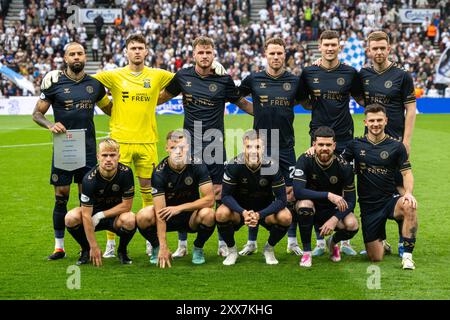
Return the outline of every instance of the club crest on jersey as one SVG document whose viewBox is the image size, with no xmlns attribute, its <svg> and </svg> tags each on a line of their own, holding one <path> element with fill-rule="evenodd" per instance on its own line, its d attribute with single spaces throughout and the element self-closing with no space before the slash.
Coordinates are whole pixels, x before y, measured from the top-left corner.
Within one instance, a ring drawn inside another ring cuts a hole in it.
<svg viewBox="0 0 450 320">
<path fill-rule="evenodd" d="M 120 189 L 119 185 L 115 184 L 113 184 L 112 187 L 112 191 L 116 192 L 120 190 Z"/>
<path fill-rule="evenodd" d="M 388 89 L 392 87 L 392 81 L 388 80 L 389 81 L 386 81 L 384 85 L 386 89 L 387 88 Z"/>
<path fill-rule="evenodd" d="M 186 177 L 184 181 L 187 186 L 192 185 L 193 181 L 192 177 L 188 176 L 189 177 Z"/>
<path fill-rule="evenodd" d="M 57 174 L 52 174 L 51 178 L 53 182 L 57 182 L 58 180 L 59 179 Z"/>
<path fill-rule="evenodd" d="M 92 94 L 94 92 L 94 88 L 92 86 L 88 85 L 87 87 L 86 85 L 86 91 L 90 94 Z"/>
<path fill-rule="evenodd" d="M 341 86 L 345 84 L 345 79 L 343 78 L 338 78 L 337 80 L 337 84 Z"/>
<path fill-rule="evenodd" d="M 284 83 L 283 85 L 283 89 L 286 91 L 290 91 L 291 89 L 291 84 L 289 83 Z"/>
<path fill-rule="evenodd" d="M 336 184 L 338 182 L 338 178 L 335 176 L 331 176 L 329 180 L 331 184 Z"/>
<path fill-rule="evenodd" d="M 389 157 L 389 153 L 386 151 L 382 151 L 380 154 L 381 159 L 385 160 L 386 159 Z"/>
<path fill-rule="evenodd" d="M 216 84 L 210 84 L 209 87 L 209 91 L 212 92 L 216 92 L 218 88 Z"/>
<path fill-rule="evenodd" d="M 268 185 L 268 183 L 269 183 L 267 179 L 263 178 L 259 181 L 260 186 L 264 187 Z"/>
<path fill-rule="evenodd" d="M 144 79 L 144 88 L 151 88 L 150 79 Z"/>
</svg>

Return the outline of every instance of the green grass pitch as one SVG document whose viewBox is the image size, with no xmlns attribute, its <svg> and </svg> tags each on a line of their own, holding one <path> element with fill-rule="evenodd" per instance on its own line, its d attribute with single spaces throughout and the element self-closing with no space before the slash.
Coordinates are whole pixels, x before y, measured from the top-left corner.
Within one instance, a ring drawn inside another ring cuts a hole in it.
<svg viewBox="0 0 450 320">
<path fill-rule="evenodd" d="M 414 134 L 411 159 L 415 180 L 415 194 L 419 204 L 419 232 L 414 258 L 417 267 L 415 271 L 402 271 L 400 258 L 396 255 L 386 256 L 383 262 L 376 264 L 380 272 L 380 289 L 369 289 L 371 264 L 362 256 L 351 257 L 343 256 L 341 263 L 333 263 L 326 257 L 315 258 L 311 269 L 299 268 L 299 257 L 286 254 L 286 237 L 276 246 L 276 255 L 280 263 L 276 266 L 266 266 L 261 252 L 268 233 L 261 228 L 258 240 L 259 252 L 252 256 L 239 258 L 236 265 L 229 267 L 222 266 L 222 258 L 217 256 L 217 230 L 205 247 L 207 263 L 201 266 L 192 265 L 190 256 L 174 261 L 172 269 L 159 269 L 149 264 L 145 251 L 145 239 L 137 232 L 128 250 L 134 262 L 129 266 L 121 266 L 117 259 L 104 259 L 101 269 L 86 264 L 80 268 L 80 289 L 68 289 L 67 282 L 72 273 L 67 271 L 77 260 L 78 246 L 67 232 L 65 240 L 68 257 L 59 261 L 46 261 L 53 248 L 52 212 L 53 202 L 53 190 L 49 183 L 51 159 L 51 134 L 33 123 L 30 116 L 0 116 L 0 199 L 1 207 L 0 240 L 1 252 L 0 275 L 0 299 L 273 299 L 395 299 L 450 299 L 450 252 L 448 244 L 450 225 L 449 199 L 450 155 L 450 115 L 418 115 Z M 295 122 L 297 157 L 308 144 L 308 115 L 296 115 Z M 161 139 L 170 129 L 182 127 L 182 116 L 167 116 L 157 117 Z M 244 115 L 226 116 L 225 127 L 248 129 L 251 125 L 251 117 Z M 108 117 L 98 115 L 96 122 L 98 137 L 105 136 L 108 129 Z M 388 238 L 396 254 L 397 228 L 393 222 L 388 222 Z M 247 228 L 242 228 L 236 235 L 237 246 L 241 247 L 247 239 Z M 361 230 L 352 241 L 357 252 L 363 249 Z M 72 185 L 69 209 L 77 205 L 76 186 Z M 362 134 L 362 117 L 354 115 L 356 132 Z M 168 241 L 173 252 L 176 247 L 176 233 L 171 233 Z M 106 241 L 105 232 L 96 234 L 102 250 Z M 140 208 L 141 200 L 138 192 L 132 209 L 136 212 Z M 160 160 L 165 154 L 162 140 L 159 144 Z M 195 236 L 189 235 L 190 250 Z"/>
</svg>

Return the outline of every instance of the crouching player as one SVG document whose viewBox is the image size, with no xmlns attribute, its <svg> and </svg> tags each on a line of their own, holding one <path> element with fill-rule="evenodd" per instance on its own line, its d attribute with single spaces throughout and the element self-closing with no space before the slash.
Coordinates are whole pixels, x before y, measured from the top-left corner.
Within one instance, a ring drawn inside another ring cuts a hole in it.
<svg viewBox="0 0 450 320">
<path fill-rule="evenodd" d="M 311 244 L 311 236 L 313 224 L 319 227 L 321 236 L 332 235 L 327 242 L 331 260 L 337 262 L 341 260 L 339 247 L 336 245 L 341 241 L 350 239 L 358 232 L 358 223 L 353 212 L 356 201 L 353 168 L 349 163 L 334 154 L 336 146 L 335 133 L 331 128 L 323 126 L 315 130 L 313 137 L 313 146 L 315 150 L 314 155 L 303 154 L 298 158 L 294 174 L 294 193 L 297 200 L 296 206 L 300 231 L 304 252 L 299 265 L 305 267 L 311 267 L 312 263 Z"/>
<path fill-rule="evenodd" d="M 139 231 L 152 245 L 152 254 L 149 263 L 158 265 L 162 268 L 171 267 L 171 253 L 167 243 L 166 232 L 175 231 L 198 233 L 194 245 L 192 263 L 197 264 L 205 263 L 203 248 L 205 243 L 213 233 L 215 225 L 213 205 L 214 205 L 214 194 L 213 185 L 206 165 L 189 157 L 190 148 L 187 137 L 180 131 L 172 131 L 167 134 L 166 145 L 166 150 L 169 156 L 162 160 L 152 175 L 152 190 L 154 205 L 145 207 L 139 211 L 136 218 Z"/>
<path fill-rule="evenodd" d="M 225 169 L 222 188 L 222 205 L 216 210 L 216 220 L 219 232 L 228 246 L 229 252 L 222 264 L 227 265 L 234 265 L 238 256 L 233 233 L 245 224 L 251 227 L 255 227 L 259 224 L 265 227 L 270 233 L 268 241 L 265 246 L 263 253 L 267 264 L 279 264 L 274 254 L 274 246 L 285 236 L 292 220 L 292 215 L 286 207 L 287 202 L 284 178 L 279 169 L 268 159 L 263 159 L 264 142 L 254 130 L 245 133 L 243 140 L 244 152 L 228 163 Z"/>
<path fill-rule="evenodd" d="M 108 230 L 117 234 L 120 238 L 118 250 L 118 258 L 122 264 L 131 264 L 132 260 L 127 256 L 127 247 L 136 230 L 135 216 L 131 211 L 134 194 L 134 180 L 132 170 L 119 162 L 119 145 L 115 140 L 108 138 L 99 142 L 97 156 L 98 164 L 85 175 L 82 181 L 81 207 L 76 208 L 68 212 L 65 218 L 65 224 L 68 231 L 80 245 L 82 250 L 77 265 L 86 264 L 90 259 L 95 266 L 102 266 L 101 251 L 95 238 L 95 231 Z"/>
</svg>

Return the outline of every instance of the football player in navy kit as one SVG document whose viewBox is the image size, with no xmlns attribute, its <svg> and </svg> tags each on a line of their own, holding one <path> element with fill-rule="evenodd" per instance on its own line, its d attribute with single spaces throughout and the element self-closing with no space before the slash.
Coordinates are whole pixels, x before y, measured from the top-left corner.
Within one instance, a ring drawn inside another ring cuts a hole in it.
<svg viewBox="0 0 450 320">
<path fill-rule="evenodd" d="M 95 236 L 95 231 L 106 230 L 116 233 L 120 238 L 117 254 L 121 264 L 131 264 L 132 260 L 127 256 L 127 247 L 136 230 L 136 219 L 134 214 L 131 210 L 134 196 L 134 179 L 132 169 L 120 163 L 120 145 L 113 139 L 107 138 L 99 142 L 97 157 L 99 164 L 90 170 L 84 177 L 82 183 L 81 206 L 69 211 L 64 219 L 68 231 L 81 246 L 81 253 L 77 265 L 86 264 L 90 259 L 95 266 L 102 266 L 102 255 Z"/>
<path fill-rule="evenodd" d="M 414 269 L 415 265 L 412 259 L 412 253 L 415 246 L 418 225 L 417 220 L 417 202 L 413 195 L 414 180 L 406 149 L 403 143 L 389 136 L 384 130 L 387 124 L 386 108 L 379 104 L 373 104 L 365 107 L 365 122 L 368 132 L 365 136 L 353 140 L 346 148 L 342 156 L 348 161 L 354 160 L 358 180 L 357 187 L 358 199 L 360 206 L 363 237 L 368 256 L 371 261 L 382 261 L 384 254 L 384 248 L 383 241 L 386 237 L 385 225 L 388 218 L 402 221 L 402 228 L 403 244 L 405 251 L 402 258 L 402 269 Z M 398 192 L 395 177 L 399 170 L 402 174 L 404 192 L 401 196 Z"/>
<path fill-rule="evenodd" d="M 279 263 L 274 254 L 274 247 L 284 236 L 292 221 L 292 215 L 286 207 L 287 202 L 285 182 L 280 170 L 269 158 L 263 158 L 265 142 L 255 130 L 246 133 L 243 138 L 244 152 L 233 159 L 227 164 L 223 179 L 222 199 L 223 203 L 216 211 L 216 220 L 219 232 L 228 246 L 228 254 L 223 262 L 224 265 L 232 265 L 236 262 L 238 255 L 233 234 L 244 224 L 253 227 L 259 224 L 263 225 L 270 233 L 263 252 L 266 263 L 272 265 Z"/>
<path fill-rule="evenodd" d="M 330 234 L 337 230 L 328 240 L 330 256 L 332 261 L 337 262 L 341 260 L 339 247 L 335 245 L 341 241 L 350 239 L 358 232 L 358 223 L 353 213 L 356 201 L 353 166 L 334 153 L 336 145 L 334 131 L 328 127 L 319 127 L 314 133 L 313 140 L 314 154 L 305 153 L 299 157 L 295 168 L 294 179 L 294 191 L 297 202 L 297 210 L 299 226 L 304 252 L 299 265 L 305 267 L 311 267 L 312 263 L 311 242 L 312 225 L 316 225 L 322 236 Z"/>
<path fill-rule="evenodd" d="M 193 251 L 192 260 L 194 264 L 205 264 L 203 249 L 205 243 L 213 233 L 215 225 L 214 212 L 212 208 L 214 201 L 213 185 L 206 165 L 193 157 L 189 157 L 190 145 L 185 133 L 178 131 L 170 131 L 166 139 L 166 150 L 169 156 L 162 160 L 152 174 L 152 190 L 154 205 L 145 207 L 139 211 L 136 218 L 140 233 L 151 243 L 155 253 L 150 260 L 150 264 L 157 264 L 162 268 L 171 267 L 171 253 L 167 243 L 166 232 L 175 231 L 197 233 Z"/>
<path fill-rule="evenodd" d="M 372 66 L 360 69 L 360 74 L 364 92 L 364 102 L 366 106 L 375 103 L 380 104 L 385 107 L 387 115 L 388 121 L 385 131 L 391 137 L 403 142 L 409 156 L 410 154 L 412 137 L 416 116 L 416 101 L 412 76 L 397 64 L 388 59 L 391 50 L 389 37 L 384 31 L 375 31 L 368 35 L 368 54 L 373 63 Z M 403 252 L 402 226 L 400 221 L 399 225 L 399 240 L 398 247 L 399 255 L 402 256 Z M 396 175 L 396 182 L 400 193 L 404 193 L 403 186 L 402 176 L 399 171 Z M 390 251 L 390 246 L 385 242 L 385 247 Z"/>
<path fill-rule="evenodd" d="M 67 45 L 64 57 L 66 68 L 56 84 L 42 91 L 32 115 L 34 121 L 54 134 L 62 134 L 71 129 L 84 129 L 86 145 L 86 166 L 72 171 L 68 171 L 57 168 L 52 164 L 50 183 L 54 185 L 55 195 L 55 202 L 53 212 L 53 221 L 55 240 L 55 250 L 47 259 L 52 260 L 57 260 L 65 257 L 64 242 L 64 218 L 67 212 L 67 203 L 69 199 L 71 181 L 78 183 L 78 192 L 81 193 L 81 184 L 83 176 L 96 164 L 96 151 L 95 128 L 93 119 L 94 113 L 94 108 L 96 104 L 106 113 L 110 115 L 112 105 L 101 82 L 84 73 L 84 66 L 86 62 L 86 56 L 83 46 L 75 41 Z M 47 119 L 44 114 L 52 107 L 55 121 L 54 123 Z"/>
</svg>

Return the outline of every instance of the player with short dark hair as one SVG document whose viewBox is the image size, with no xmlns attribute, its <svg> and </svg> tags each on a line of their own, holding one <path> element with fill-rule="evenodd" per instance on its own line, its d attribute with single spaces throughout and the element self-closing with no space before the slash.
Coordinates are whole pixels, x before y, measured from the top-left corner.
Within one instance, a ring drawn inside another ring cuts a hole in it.
<svg viewBox="0 0 450 320">
<path fill-rule="evenodd" d="M 179 70 L 166 88 L 160 94 L 158 104 L 164 103 L 181 93 L 183 96 L 184 118 L 183 128 L 189 132 L 190 136 L 191 151 L 194 156 L 202 160 L 207 166 L 213 183 L 217 207 L 221 204 L 220 199 L 222 180 L 226 158 L 224 127 L 224 111 L 226 102 L 232 102 L 248 113 L 253 112 L 251 103 L 240 96 L 231 76 L 227 75 L 220 76 L 213 73 L 211 67 L 214 61 L 215 49 L 213 40 L 207 37 L 202 36 L 195 39 L 193 43 L 193 57 L 195 61 L 195 66 Z M 172 257 L 181 257 L 187 254 L 187 235 L 179 233 L 179 247 Z M 219 244 L 219 254 L 226 255 L 222 252 Z"/>
<path fill-rule="evenodd" d="M 413 79 L 409 72 L 400 67 L 397 63 L 390 61 L 388 57 L 391 49 L 389 36 L 384 31 L 376 31 L 369 34 L 367 41 L 368 53 L 373 62 L 372 66 L 360 69 L 360 74 L 364 91 L 364 99 L 366 105 L 377 103 L 385 107 L 388 120 L 385 130 L 388 135 L 403 142 L 406 148 L 408 155 L 410 155 L 412 137 L 416 116 L 416 102 Z M 399 241 L 398 245 L 399 255 L 402 256 L 403 251 L 402 226 L 400 222 L 399 227 Z M 397 184 L 401 193 L 405 192 L 401 188 L 403 184 L 401 173 L 397 173 L 396 178 Z"/>
<path fill-rule="evenodd" d="M 253 227 L 260 224 L 270 231 L 269 238 L 264 248 L 263 253 L 267 264 L 279 264 L 274 254 L 274 246 L 284 237 L 292 220 L 291 212 L 286 208 L 286 190 L 283 176 L 277 166 L 268 159 L 263 158 L 265 142 L 254 130 L 244 135 L 243 141 L 244 152 L 236 157 L 227 164 L 223 178 L 222 200 L 223 204 L 216 210 L 216 220 L 219 232 L 228 246 L 228 254 L 223 262 L 224 265 L 232 265 L 236 262 L 238 255 L 233 234 L 244 224 Z"/>
<path fill-rule="evenodd" d="M 55 240 L 55 251 L 47 258 L 51 260 L 57 260 L 65 257 L 64 242 L 64 218 L 67 212 L 67 204 L 70 193 L 70 186 L 73 181 L 78 184 L 78 192 L 81 193 L 81 183 L 84 175 L 96 165 L 96 144 L 95 127 L 93 119 L 94 115 L 94 108 L 96 104 L 110 115 L 112 104 L 109 99 L 102 84 L 98 81 L 85 73 L 84 68 L 86 61 L 85 50 L 81 44 L 73 42 L 67 45 L 64 56 L 66 67 L 58 82 L 48 89 L 42 89 L 41 94 L 32 115 L 34 121 L 54 134 L 63 134 L 72 129 L 85 129 L 86 155 L 86 166 L 70 171 L 56 168 L 52 160 L 52 165 L 50 183 L 54 185 L 55 195 L 55 203 L 53 211 L 53 221 Z M 52 105 L 55 122 L 50 121 L 44 116 Z"/>
<path fill-rule="evenodd" d="M 384 254 L 383 241 L 386 237 L 385 226 L 387 219 L 394 219 L 398 221 L 403 221 L 402 226 L 403 243 L 405 251 L 402 258 L 403 269 L 414 269 L 415 265 L 412 259 L 412 253 L 415 246 L 417 229 L 417 202 L 412 194 L 414 182 L 410 164 L 404 144 L 386 134 L 384 130 L 388 121 L 385 108 L 379 104 L 373 104 L 365 107 L 365 118 L 364 122 L 368 132 L 364 137 L 354 139 L 346 148 L 342 156 L 348 161 L 354 160 L 358 181 L 358 195 L 361 212 L 361 219 L 364 241 L 369 259 L 373 261 L 382 261 Z M 400 170 L 403 180 L 403 187 L 405 191 L 403 195 L 399 194 L 396 187 L 395 175 Z"/>
<path fill-rule="evenodd" d="M 285 70 L 285 61 L 286 57 L 284 40 L 277 37 L 266 40 L 265 47 L 265 55 L 267 59 L 267 65 L 264 71 L 253 72 L 243 80 L 239 88 L 241 96 L 251 95 L 253 100 L 253 110 L 254 114 L 253 129 L 260 131 L 265 130 L 267 134 L 267 145 L 265 149 L 269 157 L 278 163 L 285 180 L 288 203 L 288 208 L 293 208 L 294 199 L 292 189 L 292 180 L 296 159 L 294 147 L 295 143 L 295 135 L 293 126 L 294 116 L 294 107 L 297 103 L 298 97 L 298 92 L 302 90 L 299 86 L 299 77 Z M 257 252 L 257 239 L 258 227 L 248 227 L 248 241 L 239 255 L 249 255 Z M 300 255 L 302 252 L 298 244 L 294 227 L 293 234 L 288 234 L 288 244 L 287 251 Z M 274 133 L 276 141 L 271 140 Z"/>
<path fill-rule="evenodd" d="M 358 222 L 353 213 L 356 201 L 353 166 L 334 153 L 336 145 L 334 131 L 328 127 L 320 127 L 314 131 L 313 139 L 314 155 L 305 153 L 300 156 L 295 167 L 294 180 L 294 191 L 297 202 L 296 206 L 298 217 L 299 227 L 303 245 L 303 255 L 300 262 L 301 267 L 311 267 L 312 263 L 311 242 L 312 227 L 316 224 L 321 236 L 328 235 L 336 231 L 328 240 L 328 244 L 331 260 L 337 262 L 341 260 L 339 247 L 335 245 L 341 241 L 350 239 L 358 232 Z"/>
<path fill-rule="evenodd" d="M 166 237 L 166 232 L 177 231 L 197 233 L 197 238 L 194 242 L 192 261 L 195 265 L 205 263 L 203 248 L 205 243 L 213 233 L 215 225 L 213 205 L 214 205 L 214 197 L 213 186 L 206 165 L 189 156 L 190 145 L 185 134 L 179 131 L 172 131 L 167 135 L 166 150 L 169 156 L 162 160 L 153 173 L 152 178 L 154 205 L 145 207 L 139 211 L 136 218 L 139 231 L 152 245 L 154 252 L 150 260 L 151 264 L 157 264 L 162 268 L 171 267 L 171 256 Z"/>
<path fill-rule="evenodd" d="M 304 69 L 301 76 L 302 86 L 306 89 L 300 93 L 301 99 L 312 106 L 312 115 L 310 125 L 310 132 L 311 138 L 316 129 L 321 126 L 328 126 L 334 130 L 336 137 L 336 153 L 342 152 L 347 144 L 353 139 L 354 133 L 354 126 L 352 117 L 350 113 L 349 105 L 351 95 L 356 101 L 361 102 L 363 95 L 360 77 L 356 69 L 340 62 L 338 56 L 341 49 L 338 32 L 331 30 L 326 30 L 320 35 L 319 48 L 321 55 L 320 65 L 309 66 Z M 313 252 L 313 256 L 325 254 L 325 241 L 321 239 L 316 229 L 317 240 L 317 246 Z M 351 247 L 349 243 L 343 243 L 342 250 L 345 254 L 355 255 L 356 253 Z"/>
<path fill-rule="evenodd" d="M 131 264 L 132 260 L 127 256 L 127 247 L 136 230 L 136 222 L 135 215 L 131 211 L 134 195 L 134 179 L 132 169 L 120 163 L 120 146 L 114 139 L 108 138 L 99 142 L 97 157 L 99 164 L 93 168 L 84 176 L 82 184 L 81 206 L 68 212 L 65 218 L 65 224 L 69 232 L 80 245 L 82 250 L 77 265 L 86 264 L 91 260 L 95 266 L 102 266 L 101 251 L 96 240 L 95 232 L 102 230 L 113 232 L 119 236 L 120 240 L 117 252 L 121 264 Z"/>
</svg>

